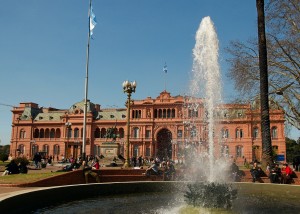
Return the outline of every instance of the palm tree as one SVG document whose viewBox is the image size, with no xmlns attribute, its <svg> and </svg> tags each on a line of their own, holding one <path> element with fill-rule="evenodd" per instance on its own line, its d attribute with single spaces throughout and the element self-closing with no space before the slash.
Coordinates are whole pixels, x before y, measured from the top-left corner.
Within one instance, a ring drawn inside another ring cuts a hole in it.
<svg viewBox="0 0 300 214">
<path fill-rule="evenodd" d="M 273 158 L 272 151 L 272 146 L 270 128 L 269 105 L 268 94 L 269 96 L 268 87 L 268 74 L 267 51 L 266 43 L 265 26 L 264 4 L 264 0 L 256 0 L 256 4 L 258 17 L 258 32 L 259 54 L 259 58 L 260 80 L 260 90 L 261 108 L 261 112 L 262 146 L 262 166 L 264 170 L 268 163 L 272 163 Z"/>
</svg>

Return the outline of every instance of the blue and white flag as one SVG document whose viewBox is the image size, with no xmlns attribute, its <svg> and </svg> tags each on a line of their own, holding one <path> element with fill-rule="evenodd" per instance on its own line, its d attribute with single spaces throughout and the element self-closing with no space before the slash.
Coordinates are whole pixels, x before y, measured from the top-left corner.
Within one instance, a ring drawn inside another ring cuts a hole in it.
<svg viewBox="0 0 300 214">
<path fill-rule="evenodd" d="M 163 68 L 163 70 L 166 74 L 167 72 L 167 67 L 166 62 Z"/>
<path fill-rule="evenodd" d="M 90 22 L 90 36 L 94 35 L 93 34 L 93 30 L 95 27 L 97 23 L 96 18 L 96 17 L 93 11 L 93 7 L 91 5 L 90 12 L 90 18 L 89 16 Z"/>
</svg>

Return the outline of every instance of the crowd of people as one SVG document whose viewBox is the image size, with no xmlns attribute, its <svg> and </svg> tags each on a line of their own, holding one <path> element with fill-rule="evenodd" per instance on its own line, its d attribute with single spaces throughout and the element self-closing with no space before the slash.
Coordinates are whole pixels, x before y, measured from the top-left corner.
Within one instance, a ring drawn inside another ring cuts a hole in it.
<svg viewBox="0 0 300 214">
<path fill-rule="evenodd" d="M 292 182 L 293 170 L 287 163 L 284 163 L 281 169 L 278 163 L 274 163 L 273 165 L 267 164 L 266 170 L 265 173 L 268 177 L 269 178 L 271 183 L 288 184 Z M 250 169 L 251 177 L 252 175 L 252 180 L 253 182 L 260 181 L 262 176 L 264 175 L 264 173 L 260 167 L 259 167 L 257 162 L 254 162 L 252 168 Z"/>
</svg>

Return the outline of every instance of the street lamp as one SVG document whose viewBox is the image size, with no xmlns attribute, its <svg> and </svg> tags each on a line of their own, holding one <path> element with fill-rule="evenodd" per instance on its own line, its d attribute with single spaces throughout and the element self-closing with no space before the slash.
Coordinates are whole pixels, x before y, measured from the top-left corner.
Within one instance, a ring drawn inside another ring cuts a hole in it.
<svg viewBox="0 0 300 214">
<path fill-rule="evenodd" d="M 124 168 L 126 168 L 130 167 L 129 156 L 129 145 L 130 127 L 130 111 L 131 97 L 131 93 L 134 93 L 136 88 L 136 81 L 130 82 L 126 80 L 127 81 L 124 81 L 122 85 L 123 87 L 123 92 L 126 93 L 127 93 L 127 127 L 127 131 L 126 148 L 126 158 L 124 166 Z"/>
<path fill-rule="evenodd" d="M 69 159 L 68 158 L 68 154 L 69 156 L 68 151 L 68 146 L 70 134 L 70 130 L 72 123 L 68 122 L 65 123 L 65 124 L 67 131 L 67 140 L 65 154 L 65 160 Z"/>
</svg>

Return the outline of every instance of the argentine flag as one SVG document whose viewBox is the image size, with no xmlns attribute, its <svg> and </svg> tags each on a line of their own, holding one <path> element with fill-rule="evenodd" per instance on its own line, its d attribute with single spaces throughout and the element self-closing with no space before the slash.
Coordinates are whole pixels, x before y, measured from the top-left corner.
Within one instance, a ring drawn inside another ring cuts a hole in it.
<svg viewBox="0 0 300 214">
<path fill-rule="evenodd" d="M 95 27 L 97 23 L 96 18 L 96 17 L 93 11 L 93 7 L 91 5 L 90 12 L 90 18 L 89 16 L 90 22 L 90 36 L 94 35 L 93 34 L 93 30 Z"/>
<path fill-rule="evenodd" d="M 168 69 L 167 68 L 166 62 L 163 68 L 163 70 L 166 74 Z"/>
</svg>

